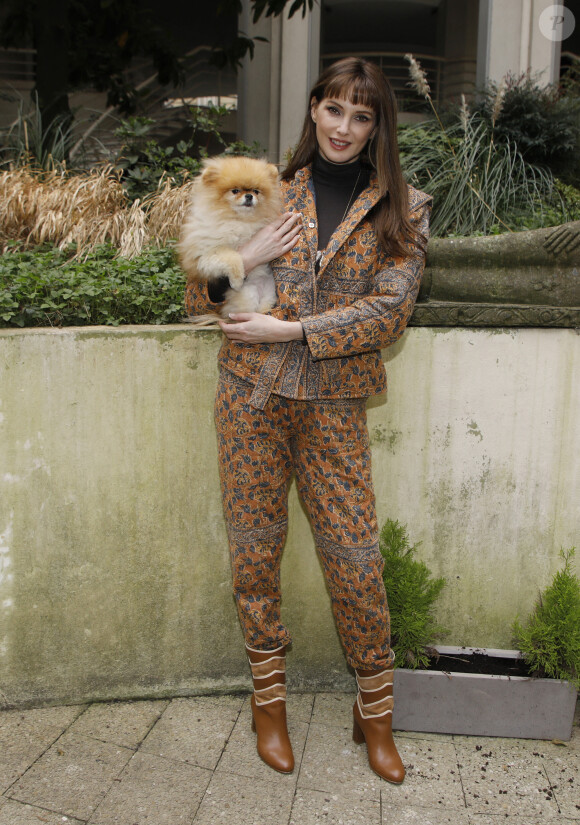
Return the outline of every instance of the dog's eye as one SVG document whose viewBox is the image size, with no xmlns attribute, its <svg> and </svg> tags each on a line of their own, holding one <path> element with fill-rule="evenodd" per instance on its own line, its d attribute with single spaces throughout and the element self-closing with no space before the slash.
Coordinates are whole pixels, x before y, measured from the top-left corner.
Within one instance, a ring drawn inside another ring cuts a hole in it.
<svg viewBox="0 0 580 825">
<path fill-rule="evenodd" d="M 235 188 L 231 190 L 232 194 L 236 195 L 240 193 L 240 190 L 236 188 Z"/>
<path fill-rule="evenodd" d="M 253 194 L 258 195 L 260 194 L 260 190 L 256 189 L 254 189 L 252 190 Z"/>
</svg>

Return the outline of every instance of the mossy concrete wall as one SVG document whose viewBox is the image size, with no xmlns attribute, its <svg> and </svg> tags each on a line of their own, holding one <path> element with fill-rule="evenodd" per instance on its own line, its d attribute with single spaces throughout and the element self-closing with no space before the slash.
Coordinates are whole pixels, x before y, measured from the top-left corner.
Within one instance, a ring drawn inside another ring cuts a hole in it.
<svg viewBox="0 0 580 825">
<path fill-rule="evenodd" d="M 248 686 L 248 673 L 230 587 L 229 564 L 217 477 L 213 409 L 218 334 L 179 326 L 0 331 L 0 702 L 5 706 L 230 690 Z M 445 643 L 509 648 L 513 616 L 526 614 L 559 565 L 558 550 L 578 543 L 580 495 L 580 337 L 574 330 L 522 329 L 507 331 L 413 328 L 385 354 L 390 382 L 389 396 L 370 403 L 369 417 L 379 518 L 403 521 L 434 574 L 447 577 L 437 616 L 449 630 Z M 293 489 L 289 538 L 283 564 L 284 615 L 295 639 L 289 667 L 293 685 L 319 689 L 353 686 L 340 649 L 310 531 Z"/>
</svg>

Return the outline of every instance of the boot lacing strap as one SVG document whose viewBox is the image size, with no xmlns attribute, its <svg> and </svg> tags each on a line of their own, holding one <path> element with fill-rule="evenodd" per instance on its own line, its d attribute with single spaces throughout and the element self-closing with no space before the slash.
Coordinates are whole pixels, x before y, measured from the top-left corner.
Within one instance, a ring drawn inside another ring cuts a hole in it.
<svg viewBox="0 0 580 825">
<path fill-rule="evenodd" d="M 365 719 L 381 717 L 393 712 L 393 695 L 386 696 L 374 702 L 366 703 L 362 701 L 361 691 L 368 693 L 378 692 L 393 683 L 393 679 L 394 669 L 379 671 L 376 675 L 366 677 L 360 676 L 357 671 L 356 676 L 358 688 L 357 702 L 361 717 Z"/>
<path fill-rule="evenodd" d="M 274 655 L 269 658 L 260 662 L 255 663 L 248 657 L 254 683 L 254 693 L 255 701 L 257 706 L 265 705 L 277 701 L 286 701 L 286 685 L 281 681 L 263 688 L 256 688 L 256 682 L 268 678 L 276 674 L 285 674 L 285 656 Z M 283 647 L 273 651 L 255 651 L 258 652 L 271 652 L 275 654 Z"/>
</svg>

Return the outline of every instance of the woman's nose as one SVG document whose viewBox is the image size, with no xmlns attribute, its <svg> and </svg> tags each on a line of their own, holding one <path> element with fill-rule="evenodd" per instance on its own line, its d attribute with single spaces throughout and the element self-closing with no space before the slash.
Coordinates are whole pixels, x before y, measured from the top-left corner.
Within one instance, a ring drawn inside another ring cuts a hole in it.
<svg viewBox="0 0 580 825">
<path fill-rule="evenodd" d="M 337 129 L 341 134 L 345 134 L 348 133 L 349 127 L 347 118 L 342 118 L 339 123 Z"/>
</svg>

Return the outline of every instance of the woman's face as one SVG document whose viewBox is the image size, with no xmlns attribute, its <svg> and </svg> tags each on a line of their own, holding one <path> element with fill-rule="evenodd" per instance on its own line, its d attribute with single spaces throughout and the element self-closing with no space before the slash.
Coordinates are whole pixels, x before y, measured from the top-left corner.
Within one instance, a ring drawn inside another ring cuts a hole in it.
<svg viewBox="0 0 580 825">
<path fill-rule="evenodd" d="M 316 127 L 316 136 L 320 152 L 325 159 L 334 163 L 346 163 L 354 161 L 358 158 L 375 129 L 376 119 L 374 112 L 370 107 L 353 104 L 344 98 L 324 98 L 318 102 L 314 97 L 311 102 L 311 115 Z"/>
</svg>

